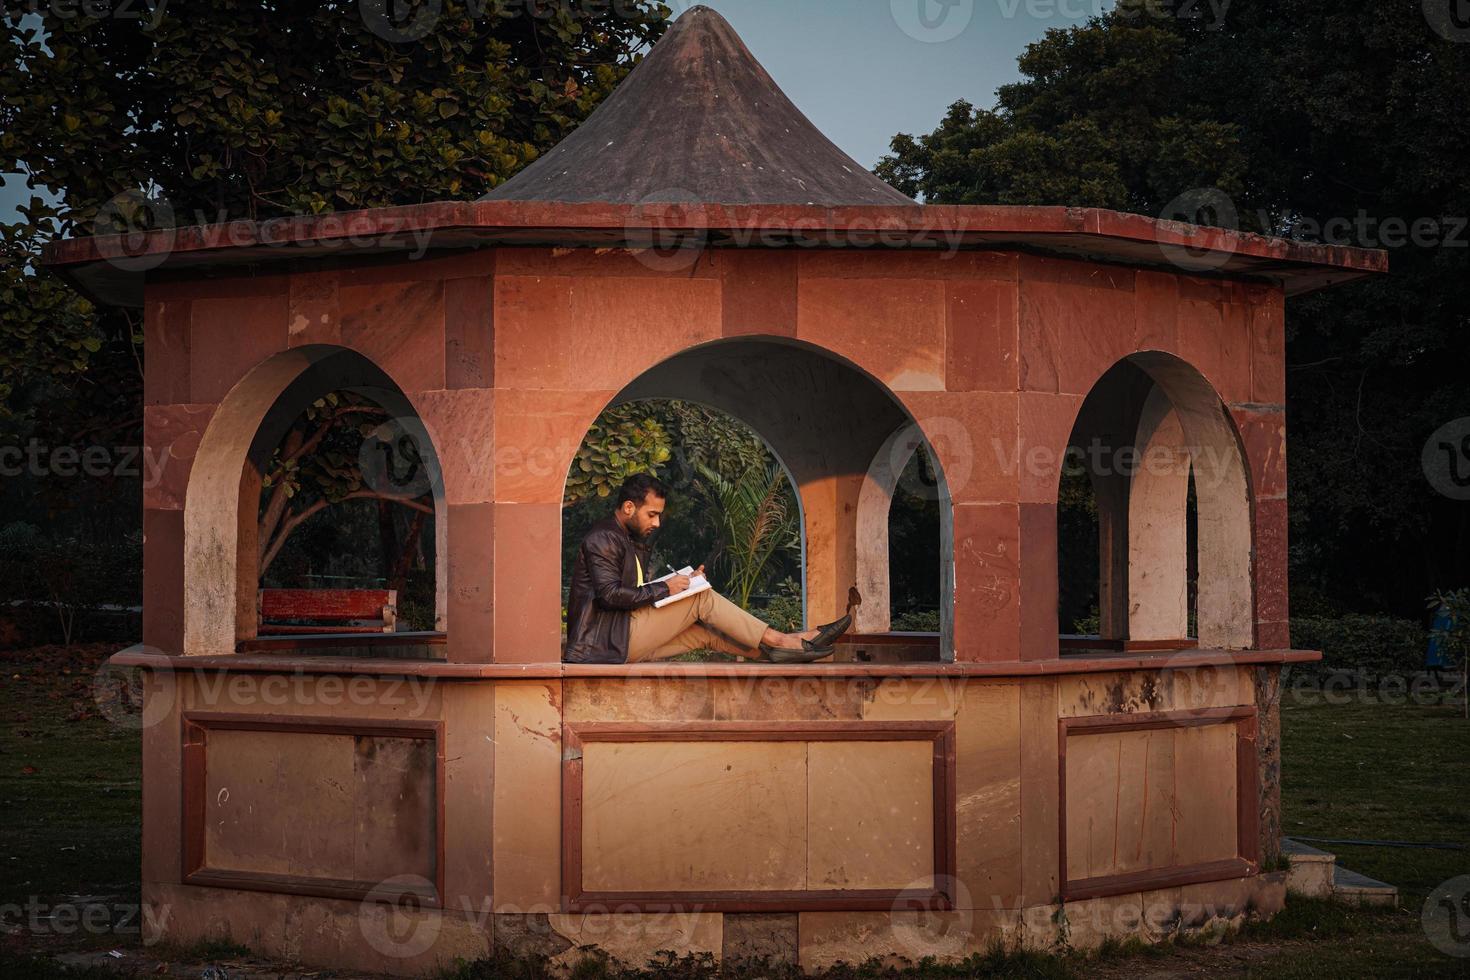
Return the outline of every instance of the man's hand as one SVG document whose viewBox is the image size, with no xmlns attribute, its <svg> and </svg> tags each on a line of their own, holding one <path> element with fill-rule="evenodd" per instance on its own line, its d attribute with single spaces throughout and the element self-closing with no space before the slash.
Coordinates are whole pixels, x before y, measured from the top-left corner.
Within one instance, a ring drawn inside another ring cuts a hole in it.
<svg viewBox="0 0 1470 980">
<path fill-rule="evenodd" d="M 677 575 L 665 580 L 670 590 L 670 596 L 676 596 L 690 589 L 692 577 L 701 576 L 705 575 L 705 567 L 701 566 L 690 576 Z"/>
</svg>

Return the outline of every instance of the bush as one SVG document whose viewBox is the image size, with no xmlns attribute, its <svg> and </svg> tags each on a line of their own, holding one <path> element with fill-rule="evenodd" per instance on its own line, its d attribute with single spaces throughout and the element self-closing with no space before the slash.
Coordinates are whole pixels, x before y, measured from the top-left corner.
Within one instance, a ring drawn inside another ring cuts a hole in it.
<svg viewBox="0 0 1470 980">
<path fill-rule="evenodd" d="M 137 608 L 141 599 L 141 536 L 134 534 L 119 541 L 105 542 L 52 539 L 30 524 L 13 523 L 0 528 L 0 595 L 8 602 L 0 612 L 0 644 L 20 646 L 136 638 L 140 628 Z"/>
<path fill-rule="evenodd" d="M 1423 670 L 1429 637 L 1428 630 L 1418 621 L 1385 616 L 1346 614 L 1332 617 L 1295 617 L 1291 623 L 1292 646 L 1297 649 L 1323 651 L 1324 659 L 1317 669 L 1323 671 L 1350 671 L 1363 670 L 1371 674 L 1406 674 Z"/>
</svg>

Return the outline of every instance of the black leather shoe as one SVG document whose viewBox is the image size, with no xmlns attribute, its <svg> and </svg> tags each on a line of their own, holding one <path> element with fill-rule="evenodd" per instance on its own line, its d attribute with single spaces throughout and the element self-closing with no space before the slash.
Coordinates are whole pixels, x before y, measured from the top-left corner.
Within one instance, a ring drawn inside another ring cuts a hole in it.
<svg viewBox="0 0 1470 980">
<path fill-rule="evenodd" d="M 829 647 L 838 639 L 850 630 L 853 622 L 851 613 L 834 622 L 820 627 L 817 636 L 810 642 L 819 647 Z"/>
<path fill-rule="evenodd" d="M 816 645 L 811 641 L 803 640 L 803 648 L 799 650 L 778 648 L 763 644 L 760 648 L 767 661 L 777 664 L 802 664 L 813 663 L 831 657 L 835 651 L 829 647 L 824 648 Z"/>
</svg>

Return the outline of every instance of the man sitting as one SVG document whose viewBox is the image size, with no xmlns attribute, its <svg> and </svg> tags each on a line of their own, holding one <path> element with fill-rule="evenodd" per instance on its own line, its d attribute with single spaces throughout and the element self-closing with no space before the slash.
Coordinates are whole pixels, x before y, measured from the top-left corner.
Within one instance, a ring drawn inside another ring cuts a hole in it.
<svg viewBox="0 0 1470 980">
<path fill-rule="evenodd" d="M 567 617 L 568 633 L 565 660 L 570 663 L 597 664 L 631 663 L 663 660 L 705 648 L 749 659 L 783 663 L 810 663 L 832 655 L 831 643 L 851 626 L 850 615 L 830 625 L 798 634 L 780 633 L 710 589 L 657 609 L 654 603 L 690 590 L 691 576 L 678 575 L 656 582 L 649 573 L 649 538 L 659 528 L 668 493 L 666 486 L 653 476 L 637 475 L 625 481 L 618 494 L 615 514 L 593 526 L 581 543 L 573 568 Z"/>
</svg>

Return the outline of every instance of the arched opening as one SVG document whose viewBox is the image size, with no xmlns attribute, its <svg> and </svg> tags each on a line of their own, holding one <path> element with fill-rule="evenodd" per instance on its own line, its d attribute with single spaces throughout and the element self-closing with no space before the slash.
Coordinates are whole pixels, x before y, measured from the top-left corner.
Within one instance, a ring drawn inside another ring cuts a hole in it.
<svg viewBox="0 0 1470 980">
<path fill-rule="evenodd" d="M 259 586 L 281 582 L 280 557 L 292 555 L 293 539 L 338 506 L 357 501 L 393 501 L 425 515 L 416 530 L 424 560 L 433 562 L 420 601 L 432 609 L 412 610 L 407 625 L 426 625 L 445 630 L 447 534 L 442 473 L 433 442 L 413 406 L 388 375 L 357 352 L 321 344 L 278 354 L 257 366 L 235 386 L 216 411 L 200 442 L 185 499 L 184 648 L 187 654 L 225 653 L 262 633 Z M 296 580 L 310 588 L 327 583 L 325 579 L 306 577 Z M 314 618 L 285 616 L 287 624 L 301 626 Z M 384 615 L 381 626 L 397 628 L 396 615 Z"/>
<path fill-rule="evenodd" d="M 1234 649 L 1249 647 L 1252 641 L 1251 518 L 1248 476 L 1238 434 L 1221 399 L 1199 372 L 1173 355 L 1146 351 L 1119 362 L 1097 381 L 1082 405 L 1072 431 L 1058 496 L 1059 627 L 1065 648 L 1177 649 L 1193 646 Z"/>
<path fill-rule="evenodd" d="M 914 420 L 890 392 L 855 366 L 810 345 L 783 338 L 748 337 L 717 342 L 685 351 L 651 368 L 621 391 L 594 427 L 635 422 L 639 413 L 625 414 L 629 406 L 675 403 L 722 420 L 744 432 L 747 445 L 762 450 L 765 458 L 752 460 L 750 480 L 779 492 L 782 478 L 789 483 L 799 531 L 799 547 L 786 547 L 777 568 L 794 556 L 792 582 L 783 586 L 784 576 L 768 574 L 763 580 L 763 604 L 779 603 L 793 618 L 792 629 L 836 620 L 846 608 L 850 588 L 856 585 L 864 598 L 855 615 L 855 633 L 887 632 L 890 628 L 890 517 L 895 494 L 929 495 L 934 540 L 913 546 L 905 553 L 923 555 L 935 566 L 926 576 L 936 589 L 930 601 L 941 634 L 948 638 L 952 616 L 950 503 L 941 468 Z M 563 523 L 564 557 L 569 564 L 589 514 Z M 699 470 L 688 462 L 688 447 L 674 447 L 670 454 L 676 481 Z M 687 498 L 691 507 L 718 508 L 707 487 Z M 707 556 L 700 554 L 669 555 L 668 562 L 698 565 Z M 926 477 L 902 478 L 920 452 Z M 669 517 L 679 521 L 685 504 L 673 504 Z M 937 649 L 951 658 L 952 643 L 940 642 Z"/>
</svg>

